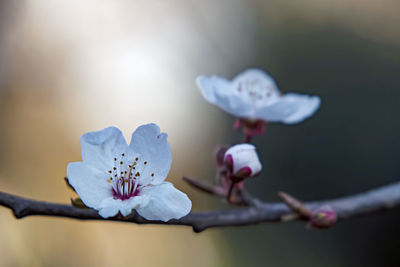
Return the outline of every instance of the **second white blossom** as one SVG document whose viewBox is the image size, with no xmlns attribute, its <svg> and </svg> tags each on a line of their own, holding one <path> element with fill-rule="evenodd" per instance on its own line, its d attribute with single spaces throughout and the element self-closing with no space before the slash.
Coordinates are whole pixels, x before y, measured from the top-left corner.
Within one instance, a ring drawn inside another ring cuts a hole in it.
<svg viewBox="0 0 400 267">
<path fill-rule="evenodd" d="M 197 84 L 206 100 L 235 116 L 253 121 L 260 120 L 267 122 L 279 122 L 287 124 L 291 124 L 298 123 L 313 115 L 320 105 L 321 99 L 317 96 L 311 96 L 293 93 L 281 94 L 274 80 L 266 73 L 258 69 L 249 69 L 239 74 L 231 81 L 218 76 L 199 76 L 197 79 Z"/>
</svg>

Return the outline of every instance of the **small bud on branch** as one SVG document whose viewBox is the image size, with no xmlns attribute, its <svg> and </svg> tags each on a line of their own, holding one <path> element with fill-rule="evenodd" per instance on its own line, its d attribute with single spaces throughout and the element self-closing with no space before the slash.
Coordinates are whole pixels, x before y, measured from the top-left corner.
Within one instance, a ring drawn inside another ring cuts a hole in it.
<svg viewBox="0 0 400 267">
<path fill-rule="evenodd" d="M 333 209 L 332 207 L 328 205 L 323 205 L 325 206 L 320 207 L 313 211 L 309 222 L 312 227 L 317 228 L 321 228 L 321 229 L 333 227 L 332 226 L 336 223 L 337 219 L 337 214 Z"/>
</svg>

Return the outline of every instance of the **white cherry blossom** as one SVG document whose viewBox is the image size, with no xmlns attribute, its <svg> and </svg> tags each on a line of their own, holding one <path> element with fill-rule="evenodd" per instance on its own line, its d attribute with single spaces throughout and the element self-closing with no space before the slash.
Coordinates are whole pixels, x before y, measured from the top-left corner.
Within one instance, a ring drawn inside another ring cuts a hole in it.
<svg viewBox="0 0 400 267">
<path fill-rule="evenodd" d="M 218 76 L 199 76 L 196 81 L 205 99 L 209 102 L 219 107 L 232 115 L 252 121 L 261 120 L 267 122 L 279 122 L 287 124 L 291 124 L 298 123 L 313 115 L 315 111 L 319 108 L 321 100 L 318 96 L 311 96 L 293 93 L 281 94 L 275 82 L 268 74 L 261 70 L 257 69 L 249 69 L 237 75 L 232 81 L 230 81 Z"/>
<path fill-rule="evenodd" d="M 68 181 L 73 187 L 86 206 L 98 210 L 100 215 L 105 218 L 111 217 L 120 213 L 124 216 L 129 215 L 134 208 L 144 219 L 167 221 L 171 219 L 178 219 L 188 214 L 191 209 L 191 202 L 187 195 L 178 190 L 170 183 L 164 181 L 169 172 L 172 159 L 169 145 L 167 141 L 167 134 L 161 133 L 159 127 L 153 124 L 139 126 L 132 135 L 132 142 L 128 145 L 119 129 L 115 127 L 109 127 L 102 130 L 84 134 L 81 138 L 82 162 L 74 162 L 69 164 L 67 170 Z"/>
</svg>

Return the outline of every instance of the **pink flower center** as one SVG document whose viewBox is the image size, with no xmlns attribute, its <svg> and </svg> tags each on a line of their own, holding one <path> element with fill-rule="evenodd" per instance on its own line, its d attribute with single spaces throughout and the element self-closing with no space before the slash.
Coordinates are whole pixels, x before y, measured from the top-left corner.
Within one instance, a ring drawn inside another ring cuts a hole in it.
<svg viewBox="0 0 400 267">
<path fill-rule="evenodd" d="M 117 199 L 126 200 L 139 195 L 140 191 L 143 186 L 140 181 L 142 175 L 148 164 L 148 161 L 140 161 L 138 157 L 134 157 L 133 159 L 129 160 L 125 158 L 125 153 L 122 153 L 119 159 L 114 158 L 114 165 L 113 169 L 108 171 L 108 173 L 110 176 L 107 181 L 111 186 L 112 194 L 116 200 Z M 151 176 L 154 177 L 154 173 L 151 173 Z M 129 162 L 133 162 L 130 165 Z"/>
<path fill-rule="evenodd" d="M 253 102 L 255 102 L 264 101 L 277 96 L 277 90 L 273 84 L 269 82 L 265 82 L 261 80 L 257 79 L 244 79 L 240 81 L 239 80 L 237 85 L 236 86 L 237 91 L 241 94 L 247 95 L 247 96 L 251 98 Z"/>
<path fill-rule="evenodd" d="M 115 186 L 112 187 L 112 191 L 114 198 L 120 199 L 122 200 L 126 200 L 132 197 L 139 195 L 140 191 L 138 186 L 136 185 L 137 183 L 134 179 L 121 177 L 116 181 Z"/>
</svg>

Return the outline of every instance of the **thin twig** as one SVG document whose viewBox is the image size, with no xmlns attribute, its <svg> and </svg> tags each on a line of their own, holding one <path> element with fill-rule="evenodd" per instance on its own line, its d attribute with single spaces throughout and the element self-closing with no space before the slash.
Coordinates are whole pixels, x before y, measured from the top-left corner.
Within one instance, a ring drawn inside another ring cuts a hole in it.
<svg viewBox="0 0 400 267">
<path fill-rule="evenodd" d="M 287 193 L 283 192 L 278 192 L 278 195 L 285 204 L 294 212 L 304 219 L 310 219 L 311 215 L 312 215 L 312 211 L 308 208 L 301 202 L 297 199 Z"/>
<path fill-rule="evenodd" d="M 219 198 L 223 198 L 227 199 L 227 194 L 228 196 L 229 191 L 225 190 L 223 186 L 209 184 L 203 180 L 197 179 L 192 177 L 184 176 L 183 180 L 191 186 L 205 193 L 207 193 Z M 248 192 L 243 189 L 235 193 L 235 197 L 231 196 L 232 198 L 230 202 L 228 200 L 228 203 L 236 205 L 250 206 L 257 207 L 261 206 L 263 203 L 259 200 L 250 195 Z"/>
<path fill-rule="evenodd" d="M 220 198 L 224 198 L 226 197 L 226 193 L 224 189 L 220 186 L 214 185 L 212 185 L 202 180 L 186 176 L 185 177 L 184 175 L 183 180 L 191 186 L 205 193 L 207 193 Z"/>
<path fill-rule="evenodd" d="M 232 195 L 234 187 L 235 187 L 236 183 L 232 181 L 231 182 L 231 183 L 229 187 L 226 199 L 228 203 L 233 203 Z"/>
</svg>

